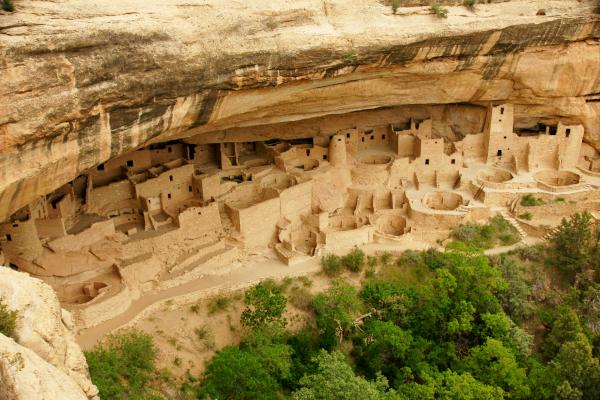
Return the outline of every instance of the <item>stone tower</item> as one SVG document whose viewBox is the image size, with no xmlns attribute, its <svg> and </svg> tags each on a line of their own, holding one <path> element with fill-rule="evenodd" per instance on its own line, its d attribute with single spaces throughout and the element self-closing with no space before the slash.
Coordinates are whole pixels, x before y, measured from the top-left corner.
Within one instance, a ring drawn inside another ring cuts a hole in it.
<svg viewBox="0 0 600 400">
<path fill-rule="evenodd" d="M 328 158 L 331 165 L 335 167 L 342 166 L 346 166 L 346 149 L 345 136 L 341 134 L 337 134 L 332 136 L 329 143 L 329 154 Z"/>
</svg>

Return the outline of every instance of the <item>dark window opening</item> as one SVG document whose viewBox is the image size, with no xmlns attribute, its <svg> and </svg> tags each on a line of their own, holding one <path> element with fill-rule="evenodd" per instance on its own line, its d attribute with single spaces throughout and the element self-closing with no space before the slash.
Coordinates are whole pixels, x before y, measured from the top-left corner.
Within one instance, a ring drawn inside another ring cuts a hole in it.
<svg viewBox="0 0 600 400">
<path fill-rule="evenodd" d="M 374 140 L 374 135 L 371 135 L 370 138 L 372 140 Z"/>
<path fill-rule="evenodd" d="M 188 186 L 188 191 L 191 192 L 192 192 L 192 186 Z"/>
<path fill-rule="evenodd" d="M 323 155 L 323 160 L 327 160 L 327 155 Z"/>
<path fill-rule="evenodd" d="M 504 136 L 504 139 L 507 139 L 507 136 Z"/>
<path fill-rule="evenodd" d="M 500 110 L 500 114 L 503 115 L 504 113 L 504 107 L 501 107 Z"/>
<path fill-rule="evenodd" d="M 362 142 L 366 141 L 365 140 L 364 136 L 363 138 L 362 136 Z"/>
<path fill-rule="evenodd" d="M 310 149 L 307 149 L 306 151 L 306 155 L 309 156 L 310 156 Z"/>
<path fill-rule="evenodd" d="M 455 164 L 456 162 L 456 160 L 455 159 L 451 159 L 451 164 Z"/>
<path fill-rule="evenodd" d="M 385 140 L 386 137 L 384 133 L 382 136 L 382 140 Z"/>
<path fill-rule="evenodd" d="M 9 267 L 14 270 L 17 271 L 19 270 L 18 266 L 13 263 L 9 263 Z"/>
<path fill-rule="evenodd" d="M 169 177 L 170 182 L 171 181 L 173 181 L 173 177 L 171 174 Z"/>
<path fill-rule="evenodd" d="M 167 148 L 167 149 L 170 154 L 172 152 L 172 148 L 170 147 Z"/>
<path fill-rule="evenodd" d="M 572 129 L 568 128 L 566 130 L 566 137 L 569 137 L 571 132 L 571 130 Z"/>
<path fill-rule="evenodd" d="M 19 225 L 15 223 L 15 224 L 12 225 L 12 227 L 16 227 L 15 228 L 19 226 Z"/>
<path fill-rule="evenodd" d="M 500 150 L 497 150 L 497 156 L 500 157 L 502 156 L 502 150 L 498 149 Z"/>
<path fill-rule="evenodd" d="M 429 159 L 426 159 L 425 162 L 426 165 L 429 165 Z"/>
<path fill-rule="evenodd" d="M 8 241 L 12 241 L 12 237 L 11 234 L 6 234 L 5 237 L 6 235 L 6 240 Z"/>
<path fill-rule="evenodd" d="M 555 126 L 549 126 L 549 135 L 556 135 L 557 133 L 557 127 Z"/>
<path fill-rule="evenodd" d="M 103 171 L 105 170 L 105 166 L 104 164 L 100 164 L 97 166 L 97 170 L 99 171 Z"/>
<path fill-rule="evenodd" d="M 338 138 L 337 141 L 342 141 L 342 139 L 340 138 Z"/>
<path fill-rule="evenodd" d="M 167 196 L 169 200 L 170 198 L 171 200 L 171 195 L 169 192 Z"/>
<path fill-rule="evenodd" d="M 350 133 L 347 133 L 346 136 L 348 138 L 350 138 Z"/>
<path fill-rule="evenodd" d="M 127 166 L 129 167 L 133 167 L 134 165 L 134 164 L 133 160 L 128 160 L 126 163 Z"/>
</svg>

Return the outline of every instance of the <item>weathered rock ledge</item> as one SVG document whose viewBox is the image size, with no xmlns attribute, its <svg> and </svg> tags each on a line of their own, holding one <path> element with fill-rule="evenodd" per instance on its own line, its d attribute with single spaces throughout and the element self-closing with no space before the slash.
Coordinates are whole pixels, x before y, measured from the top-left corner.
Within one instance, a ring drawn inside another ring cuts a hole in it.
<svg viewBox="0 0 600 400">
<path fill-rule="evenodd" d="M 24 273 L 13 271 L 6 267 L 0 266 L 0 296 L 10 309 L 18 311 L 18 317 L 14 340 L 0 334 L 0 399 L 15 400 L 27 400 L 31 399 L 48 400 L 60 399 L 65 400 L 98 400 L 98 390 L 91 382 L 85 358 L 79 346 L 75 341 L 73 330 L 73 322 L 70 314 L 61 308 L 57 297 L 52 288 L 40 280 L 30 277 Z"/>
<path fill-rule="evenodd" d="M 39 195 L 48 193 L 98 163 L 142 145 L 194 135 L 207 135 L 214 141 L 228 129 L 294 121 L 384 107 L 508 101 L 515 104 L 517 125 L 562 121 L 583 124 L 586 129 L 585 140 L 600 149 L 600 16 L 594 13 L 597 1 L 552 0 L 544 2 L 545 15 L 536 15 L 540 2 L 529 0 L 479 5 L 474 13 L 461 6 L 450 7 L 448 19 L 434 18 L 425 7 L 402 8 L 396 16 L 380 1 L 303 0 L 292 4 L 284 0 L 233 3 L 220 0 L 193 0 L 156 3 L 139 0 L 125 0 L 108 4 L 77 0 L 46 2 L 21 0 L 17 14 L 0 14 L 0 221 Z"/>
</svg>

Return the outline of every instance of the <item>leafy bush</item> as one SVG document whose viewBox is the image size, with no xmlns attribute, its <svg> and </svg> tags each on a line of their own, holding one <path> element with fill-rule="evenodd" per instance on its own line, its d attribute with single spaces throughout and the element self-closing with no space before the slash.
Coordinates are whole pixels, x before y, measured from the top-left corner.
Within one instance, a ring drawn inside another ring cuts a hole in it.
<svg viewBox="0 0 600 400">
<path fill-rule="evenodd" d="M 241 315 L 241 320 L 242 324 L 251 328 L 257 328 L 271 323 L 286 324 L 283 314 L 285 310 L 287 301 L 281 288 L 275 285 L 270 284 L 263 282 L 246 291 L 244 302 L 247 306 Z"/>
<path fill-rule="evenodd" d="M 474 8 L 475 4 L 476 4 L 476 0 L 464 0 L 463 2 L 464 6 L 470 9 Z"/>
<path fill-rule="evenodd" d="M 521 219 L 528 220 L 528 221 L 532 220 L 533 216 L 530 212 L 526 212 L 521 214 L 520 214 L 517 216 Z"/>
<path fill-rule="evenodd" d="M 8 309 L 7 305 L 3 301 L 0 297 L 0 334 L 7 336 L 11 336 L 14 332 L 16 325 L 17 312 Z"/>
<path fill-rule="evenodd" d="M 208 306 L 208 310 L 209 316 L 220 312 L 226 311 L 230 307 L 233 300 L 230 296 L 218 296 L 210 300 Z"/>
<path fill-rule="evenodd" d="M 342 269 L 342 264 L 341 259 L 337 256 L 333 254 L 328 254 L 321 258 L 321 265 L 324 272 L 329 276 L 334 276 L 340 273 Z"/>
<path fill-rule="evenodd" d="M 12 0 L 2 0 L 2 9 L 5 11 L 9 12 L 13 12 L 14 10 L 14 5 Z"/>
<path fill-rule="evenodd" d="M 440 4 L 436 3 L 433 3 L 431 7 L 431 12 L 440 18 L 447 18 L 448 11 L 447 9 L 442 7 Z"/>
<path fill-rule="evenodd" d="M 312 299 L 312 296 L 309 290 L 304 286 L 293 286 L 289 289 L 288 298 L 290 303 L 296 307 L 303 310 L 309 310 Z"/>
<path fill-rule="evenodd" d="M 401 3 L 401 1 L 399 0 L 392 0 L 391 3 L 391 7 L 394 14 L 396 14 L 397 11 Z"/>
<path fill-rule="evenodd" d="M 521 198 L 520 204 L 523 206 L 537 206 L 545 204 L 544 200 L 540 198 L 538 198 L 530 194 L 527 194 Z"/>
<path fill-rule="evenodd" d="M 121 334 L 109 336 L 105 344 L 96 346 L 93 350 L 85 353 L 92 381 L 99 388 L 99 394 L 102 399 L 119 399 L 123 398 L 138 399 L 157 399 L 154 390 L 149 387 L 150 382 L 156 374 L 155 364 L 156 350 L 150 336 L 136 331 L 131 331 Z"/>
<path fill-rule="evenodd" d="M 214 335 L 211 331 L 207 326 L 201 326 L 194 329 L 197 338 L 200 342 L 202 346 L 202 350 L 212 350 L 215 346 L 215 340 Z"/>
<path fill-rule="evenodd" d="M 552 258 L 549 260 L 551 264 L 555 265 L 568 275 L 571 281 L 575 281 L 575 274 L 589 267 L 598 256 L 599 240 L 599 231 L 594 232 L 591 215 L 587 212 L 574 214 L 568 219 L 563 219 L 558 229 L 551 234 L 550 238 Z"/>
<path fill-rule="evenodd" d="M 507 220 L 500 215 L 495 215 L 488 224 L 482 225 L 474 223 L 470 223 L 462 224 L 452 230 L 451 237 L 454 239 L 472 246 L 483 249 L 487 249 L 499 244 L 504 245 L 514 244 L 520 240 L 519 234 L 515 227 L 510 224 Z"/>
<path fill-rule="evenodd" d="M 365 262 L 365 253 L 361 250 L 359 248 L 355 247 L 346 255 L 342 257 L 341 262 L 347 269 L 353 272 L 358 272 L 362 269 Z"/>
</svg>

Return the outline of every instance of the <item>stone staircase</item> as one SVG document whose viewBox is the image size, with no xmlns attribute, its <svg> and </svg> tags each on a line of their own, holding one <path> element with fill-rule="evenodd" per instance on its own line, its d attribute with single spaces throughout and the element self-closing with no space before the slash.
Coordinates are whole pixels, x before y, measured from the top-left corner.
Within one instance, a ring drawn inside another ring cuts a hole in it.
<svg viewBox="0 0 600 400">
<path fill-rule="evenodd" d="M 512 226 L 516 228 L 521 237 L 524 238 L 528 235 L 527 234 L 516 219 L 512 217 L 506 209 L 500 209 L 499 212 L 500 215 L 509 222 Z"/>
</svg>

